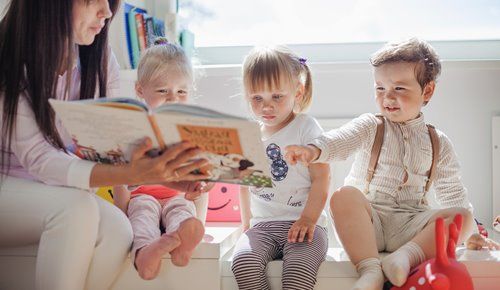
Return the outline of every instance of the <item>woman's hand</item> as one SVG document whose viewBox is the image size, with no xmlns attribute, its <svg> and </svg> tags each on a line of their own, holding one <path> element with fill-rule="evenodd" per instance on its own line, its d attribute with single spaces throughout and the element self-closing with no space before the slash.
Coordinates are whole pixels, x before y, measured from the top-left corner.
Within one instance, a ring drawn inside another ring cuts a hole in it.
<svg viewBox="0 0 500 290">
<path fill-rule="evenodd" d="M 306 234 L 307 236 L 307 240 L 310 244 L 313 240 L 316 223 L 314 222 L 310 219 L 303 217 L 301 217 L 293 224 L 289 230 L 288 235 L 288 243 L 303 242 L 305 239 Z"/>
<path fill-rule="evenodd" d="M 152 149 L 152 141 L 147 137 L 145 140 L 132 154 L 131 162 L 127 166 L 129 166 L 131 182 L 128 184 L 144 184 L 199 180 L 208 178 L 208 176 L 203 174 L 192 174 L 193 171 L 207 164 L 208 160 L 202 159 L 195 161 L 190 161 L 202 151 L 187 142 L 183 142 L 172 146 L 167 149 L 158 156 L 153 158 L 148 156 L 147 152 Z"/>
<path fill-rule="evenodd" d="M 294 165 L 298 162 L 300 162 L 307 166 L 314 161 L 318 159 L 322 151 L 317 147 L 313 145 L 308 145 L 304 146 L 300 145 L 290 145 L 285 147 L 285 157 L 286 161 L 293 165 Z"/>
</svg>

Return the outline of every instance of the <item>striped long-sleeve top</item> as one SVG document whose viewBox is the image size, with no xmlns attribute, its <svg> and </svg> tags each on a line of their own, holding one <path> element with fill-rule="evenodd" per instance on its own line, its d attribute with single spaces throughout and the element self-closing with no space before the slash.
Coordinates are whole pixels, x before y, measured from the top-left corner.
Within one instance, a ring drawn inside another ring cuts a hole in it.
<svg viewBox="0 0 500 290">
<path fill-rule="evenodd" d="M 422 113 L 417 118 L 403 123 L 392 122 L 385 118 L 385 126 L 384 139 L 377 167 L 369 187 L 369 191 L 376 190 L 388 194 L 399 200 L 413 200 L 422 198 L 432 161 L 432 146 L 429 133 Z M 377 125 L 376 116 L 372 114 L 363 114 L 342 127 L 323 134 L 311 143 L 321 149 L 321 154 L 316 162 L 329 162 L 337 160 L 344 160 L 355 153 L 355 160 L 348 175 L 345 180 L 345 185 L 355 186 L 362 191 L 366 188 L 366 176 Z M 467 191 L 461 180 L 460 167 L 451 142 L 445 134 L 436 129 L 439 138 L 440 150 L 436 170 L 436 178 L 433 183 L 437 203 L 443 207 L 463 207 L 473 211 L 467 196 Z"/>
</svg>

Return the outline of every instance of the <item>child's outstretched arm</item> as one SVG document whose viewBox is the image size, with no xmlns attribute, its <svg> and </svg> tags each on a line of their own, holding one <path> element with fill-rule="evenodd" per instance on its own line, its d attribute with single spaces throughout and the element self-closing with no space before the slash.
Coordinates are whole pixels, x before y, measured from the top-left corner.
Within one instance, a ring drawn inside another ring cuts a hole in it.
<svg viewBox="0 0 500 290">
<path fill-rule="evenodd" d="M 325 206 L 328 195 L 328 191 L 330 182 L 330 168 L 328 164 L 318 163 L 309 165 L 309 171 L 311 178 L 311 187 L 306 205 L 300 218 L 291 227 L 288 234 L 288 241 L 292 243 L 295 242 L 303 242 L 306 236 L 309 243 L 313 240 L 315 228 L 317 222 Z"/>
<path fill-rule="evenodd" d="M 129 201 L 130 201 L 131 193 L 125 185 L 120 185 L 122 186 L 114 186 L 113 189 L 113 198 L 115 206 L 119 207 L 127 216 L 127 212 Z"/>
<path fill-rule="evenodd" d="M 321 150 L 317 147 L 313 145 L 290 145 L 285 147 L 285 157 L 286 161 L 292 165 L 298 164 L 296 163 L 299 162 L 307 166 L 314 161 L 317 160 L 321 153 Z"/>
<path fill-rule="evenodd" d="M 341 127 L 324 133 L 319 137 L 311 141 L 311 143 L 305 146 L 297 145 L 290 145 L 285 148 L 285 157 L 286 161 L 293 165 L 301 161 L 305 166 L 312 162 L 327 163 L 337 160 L 345 160 L 365 146 L 371 146 L 376 132 L 378 120 L 375 115 L 369 114 L 364 114 Z"/>
<path fill-rule="evenodd" d="M 249 229 L 250 225 L 250 220 L 252 216 L 250 208 L 250 193 L 247 186 L 240 186 L 240 195 L 239 193 L 240 201 L 240 209 L 241 219 L 243 227 L 243 231 L 245 231 Z"/>
</svg>

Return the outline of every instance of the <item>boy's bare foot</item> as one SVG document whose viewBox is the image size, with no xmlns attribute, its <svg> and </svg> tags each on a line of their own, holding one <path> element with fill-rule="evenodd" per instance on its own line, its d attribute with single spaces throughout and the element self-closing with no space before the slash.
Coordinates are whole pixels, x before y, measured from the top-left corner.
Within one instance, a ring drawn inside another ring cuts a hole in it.
<svg viewBox="0 0 500 290">
<path fill-rule="evenodd" d="M 473 234 L 467 239 L 466 244 L 467 249 L 474 250 L 480 250 L 484 248 L 486 248 L 490 250 L 500 250 L 500 244 L 493 240 L 488 238 L 486 238 L 479 234 Z"/>
<path fill-rule="evenodd" d="M 136 252 L 135 265 L 140 277 L 145 280 L 151 280 L 155 278 L 158 274 L 160 269 L 162 257 L 167 253 L 171 252 L 174 249 L 179 246 L 181 242 L 177 236 L 163 234 L 162 236 L 150 244 L 141 248 Z"/>
<path fill-rule="evenodd" d="M 202 222 L 196 218 L 189 218 L 181 223 L 177 232 L 171 234 L 179 239 L 181 243 L 177 248 L 170 252 L 171 256 L 171 260 L 174 265 L 183 267 L 187 265 L 195 248 L 199 243 L 202 239 L 204 234 L 204 228 Z"/>
</svg>

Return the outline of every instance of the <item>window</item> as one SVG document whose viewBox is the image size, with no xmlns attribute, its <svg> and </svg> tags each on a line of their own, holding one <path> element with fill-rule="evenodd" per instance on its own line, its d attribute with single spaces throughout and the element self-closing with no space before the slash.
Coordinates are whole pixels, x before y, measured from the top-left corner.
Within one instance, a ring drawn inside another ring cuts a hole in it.
<svg viewBox="0 0 500 290">
<path fill-rule="evenodd" d="M 434 42 L 440 43 L 454 41 L 457 47 L 467 46 L 480 40 L 479 47 L 483 48 L 492 45 L 487 51 L 494 52 L 493 56 L 482 56 L 474 58 L 496 58 L 500 39 L 500 1 L 492 0 L 469 1 L 465 0 L 411 0 L 406 1 L 396 0 L 261 0 L 245 1 L 223 0 L 180 0 L 180 16 L 195 35 L 195 44 L 201 53 L 211 58 L 222 52 L 222 60 L 233 57 L 241 57 L 252 45 L 282 43 L 302 48 L 305 43 L 309 47 L 317 47 L 321 49 L 338 48 L 347 45 L 349 55 L 348 60 L 357 59 L 354 55 L 359 49 L 373 52 L 372 47 L 378 48 L 385 41 L 402 39 L 415 36 Z"/>
</svg>

